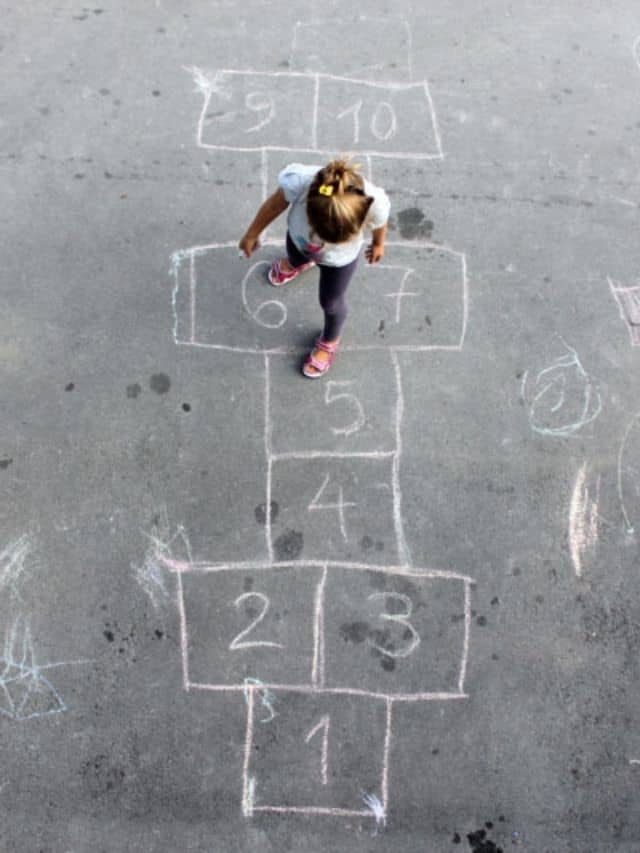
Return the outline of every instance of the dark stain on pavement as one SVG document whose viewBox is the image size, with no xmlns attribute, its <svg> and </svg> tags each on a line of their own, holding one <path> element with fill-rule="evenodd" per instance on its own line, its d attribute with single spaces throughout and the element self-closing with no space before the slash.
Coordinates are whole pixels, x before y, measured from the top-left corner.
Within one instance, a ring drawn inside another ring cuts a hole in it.
<svg viewBox="0 0 640 853">
<path fill-rule="evenodd" d="M 418 208 L 409 208 L 398 212 L 398 226 L 401 236 L 406 239 L 431 238 L 434 227 L 433 221 L 425 219 L 425 214 Z"/>
<path fill-rule="evenodd" d="M 168 375 L 162 373 L 152 374 L 150 381 L 150 388 L 158 394 L 164 394 L 168 392 L 171 386 L 171 381 Z"/>
<path fill-rule="evenodd" d="M 266 503 L 262 503 L 255 507 L 254 513 L 256 520 L 262 526 L 266 525 L 267 518 L 266 507 Z M 275 522 L 278 516 L 279 510 L 279 504 L 275 501 L 271 501 L 270 506 L 270 517 L 271 523 Z"/>
<path fill-rule="evenodd" d="M 304 545 L 303 533 L 293 530 L 288 530 L 281 534 L 274 542 L 274 551 L 279 561 L 295 560 L 302 552 Z"/>
</svg>

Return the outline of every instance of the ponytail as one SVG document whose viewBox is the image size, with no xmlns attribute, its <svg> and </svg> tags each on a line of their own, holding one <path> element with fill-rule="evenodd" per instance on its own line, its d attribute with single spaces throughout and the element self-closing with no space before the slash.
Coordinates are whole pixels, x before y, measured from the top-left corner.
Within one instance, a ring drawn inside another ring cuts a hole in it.
<svg viewBox="0 0 640 853">
<path fill-rule="evenodd" d="M 337 159 L 330 162 L 317 173 L 310 186 L 307 201 L 307 213 L 312 230 L 323 240 L 330 243 L 340 243 L 348 241 L 358 234 L 362 228 L 373 199 L 366 195 L 363 180 L 356 168 L 343 159 Z"/>
</svg>

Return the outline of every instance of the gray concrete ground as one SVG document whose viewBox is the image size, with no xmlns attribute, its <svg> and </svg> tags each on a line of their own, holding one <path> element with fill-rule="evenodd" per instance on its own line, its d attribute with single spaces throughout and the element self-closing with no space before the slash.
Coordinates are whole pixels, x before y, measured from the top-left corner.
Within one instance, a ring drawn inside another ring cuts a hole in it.
<svg viewBox="0 0 640 853">
<path fill-rule="evenodd" d="M 2 231 L 0 615 L 2 619 L 0 849 L 8 851 L 407 851 L 640 851 L 637 531 L 640 519 L 638 132 L 640 125 L 640 17 L 634 2 L 505 2 L 324 4 L 235 2 L 49 3 L 3 4 L 0 28 Z M 385 268 L 358 271 L 343 348 L 329 376 L 312 384 L 299 376 L 300 359 L 320 325 L 313 272 L 281 292 L 268 287 L 263 274 L 285 231 L 279 222 L 253 260 L 241 260 L 233 247 L 281 167 L 291 161 L 322 164 L 331 153 L 351 152 L 393 201 Z"/>
</svg>

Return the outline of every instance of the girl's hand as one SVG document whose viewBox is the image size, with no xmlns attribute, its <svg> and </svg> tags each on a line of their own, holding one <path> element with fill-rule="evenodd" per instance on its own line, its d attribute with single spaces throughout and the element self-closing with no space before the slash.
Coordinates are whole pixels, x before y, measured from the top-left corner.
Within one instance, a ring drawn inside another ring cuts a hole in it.
<svg viewBox="0 0 640 853">
<path fill-rule="evenodd" d="M 247 234 L 245 234 L 239 242 L 238 247 L 243 254 L 249 259 L 255 250 L 260 247 L 260 241 L 258 237 Z"/>
<path fill-rule="evenodd" d="M 365 251 L 365 255 L 368 263 L 373 264 L 377 263 L 383 258 L 384 254 L 384 245 L 372 242 Z"/>
</svg>

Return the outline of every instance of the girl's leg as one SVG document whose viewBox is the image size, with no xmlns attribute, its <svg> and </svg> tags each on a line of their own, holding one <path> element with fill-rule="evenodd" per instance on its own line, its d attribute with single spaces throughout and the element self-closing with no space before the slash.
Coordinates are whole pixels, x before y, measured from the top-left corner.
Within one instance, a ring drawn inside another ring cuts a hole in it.
<svg viewBox="0 0 640 853">
<path fill-rule="evenodd" d="M 352 263 L 342 267 L 320 266 L 319 295 L 320 304 L 324 312 L 325 321 L 322 339 L 331 343 L 338 339 L 347 315 L 346 291 L 355 271 L 358 260 L 357 257 Z"/>
<path fill-rule="evenodd" d="M 345 298 L 346 291 L 357 265 L 357 259 L 343 267 L 336 267 L 320 266 L 319 300 L 324 312 L 325 319 L 322 340 L 330 344 L 337 344 L 341 330 L 347 315 L 347 306 Z M 329 362 L 333 357 L 331 353 L 316 347 L 312 350 L 311 357 L 320 364 Z M 314 375 L 321 372 L 308 364 L 305 368 L 307 375 Z"/>
</svg>

